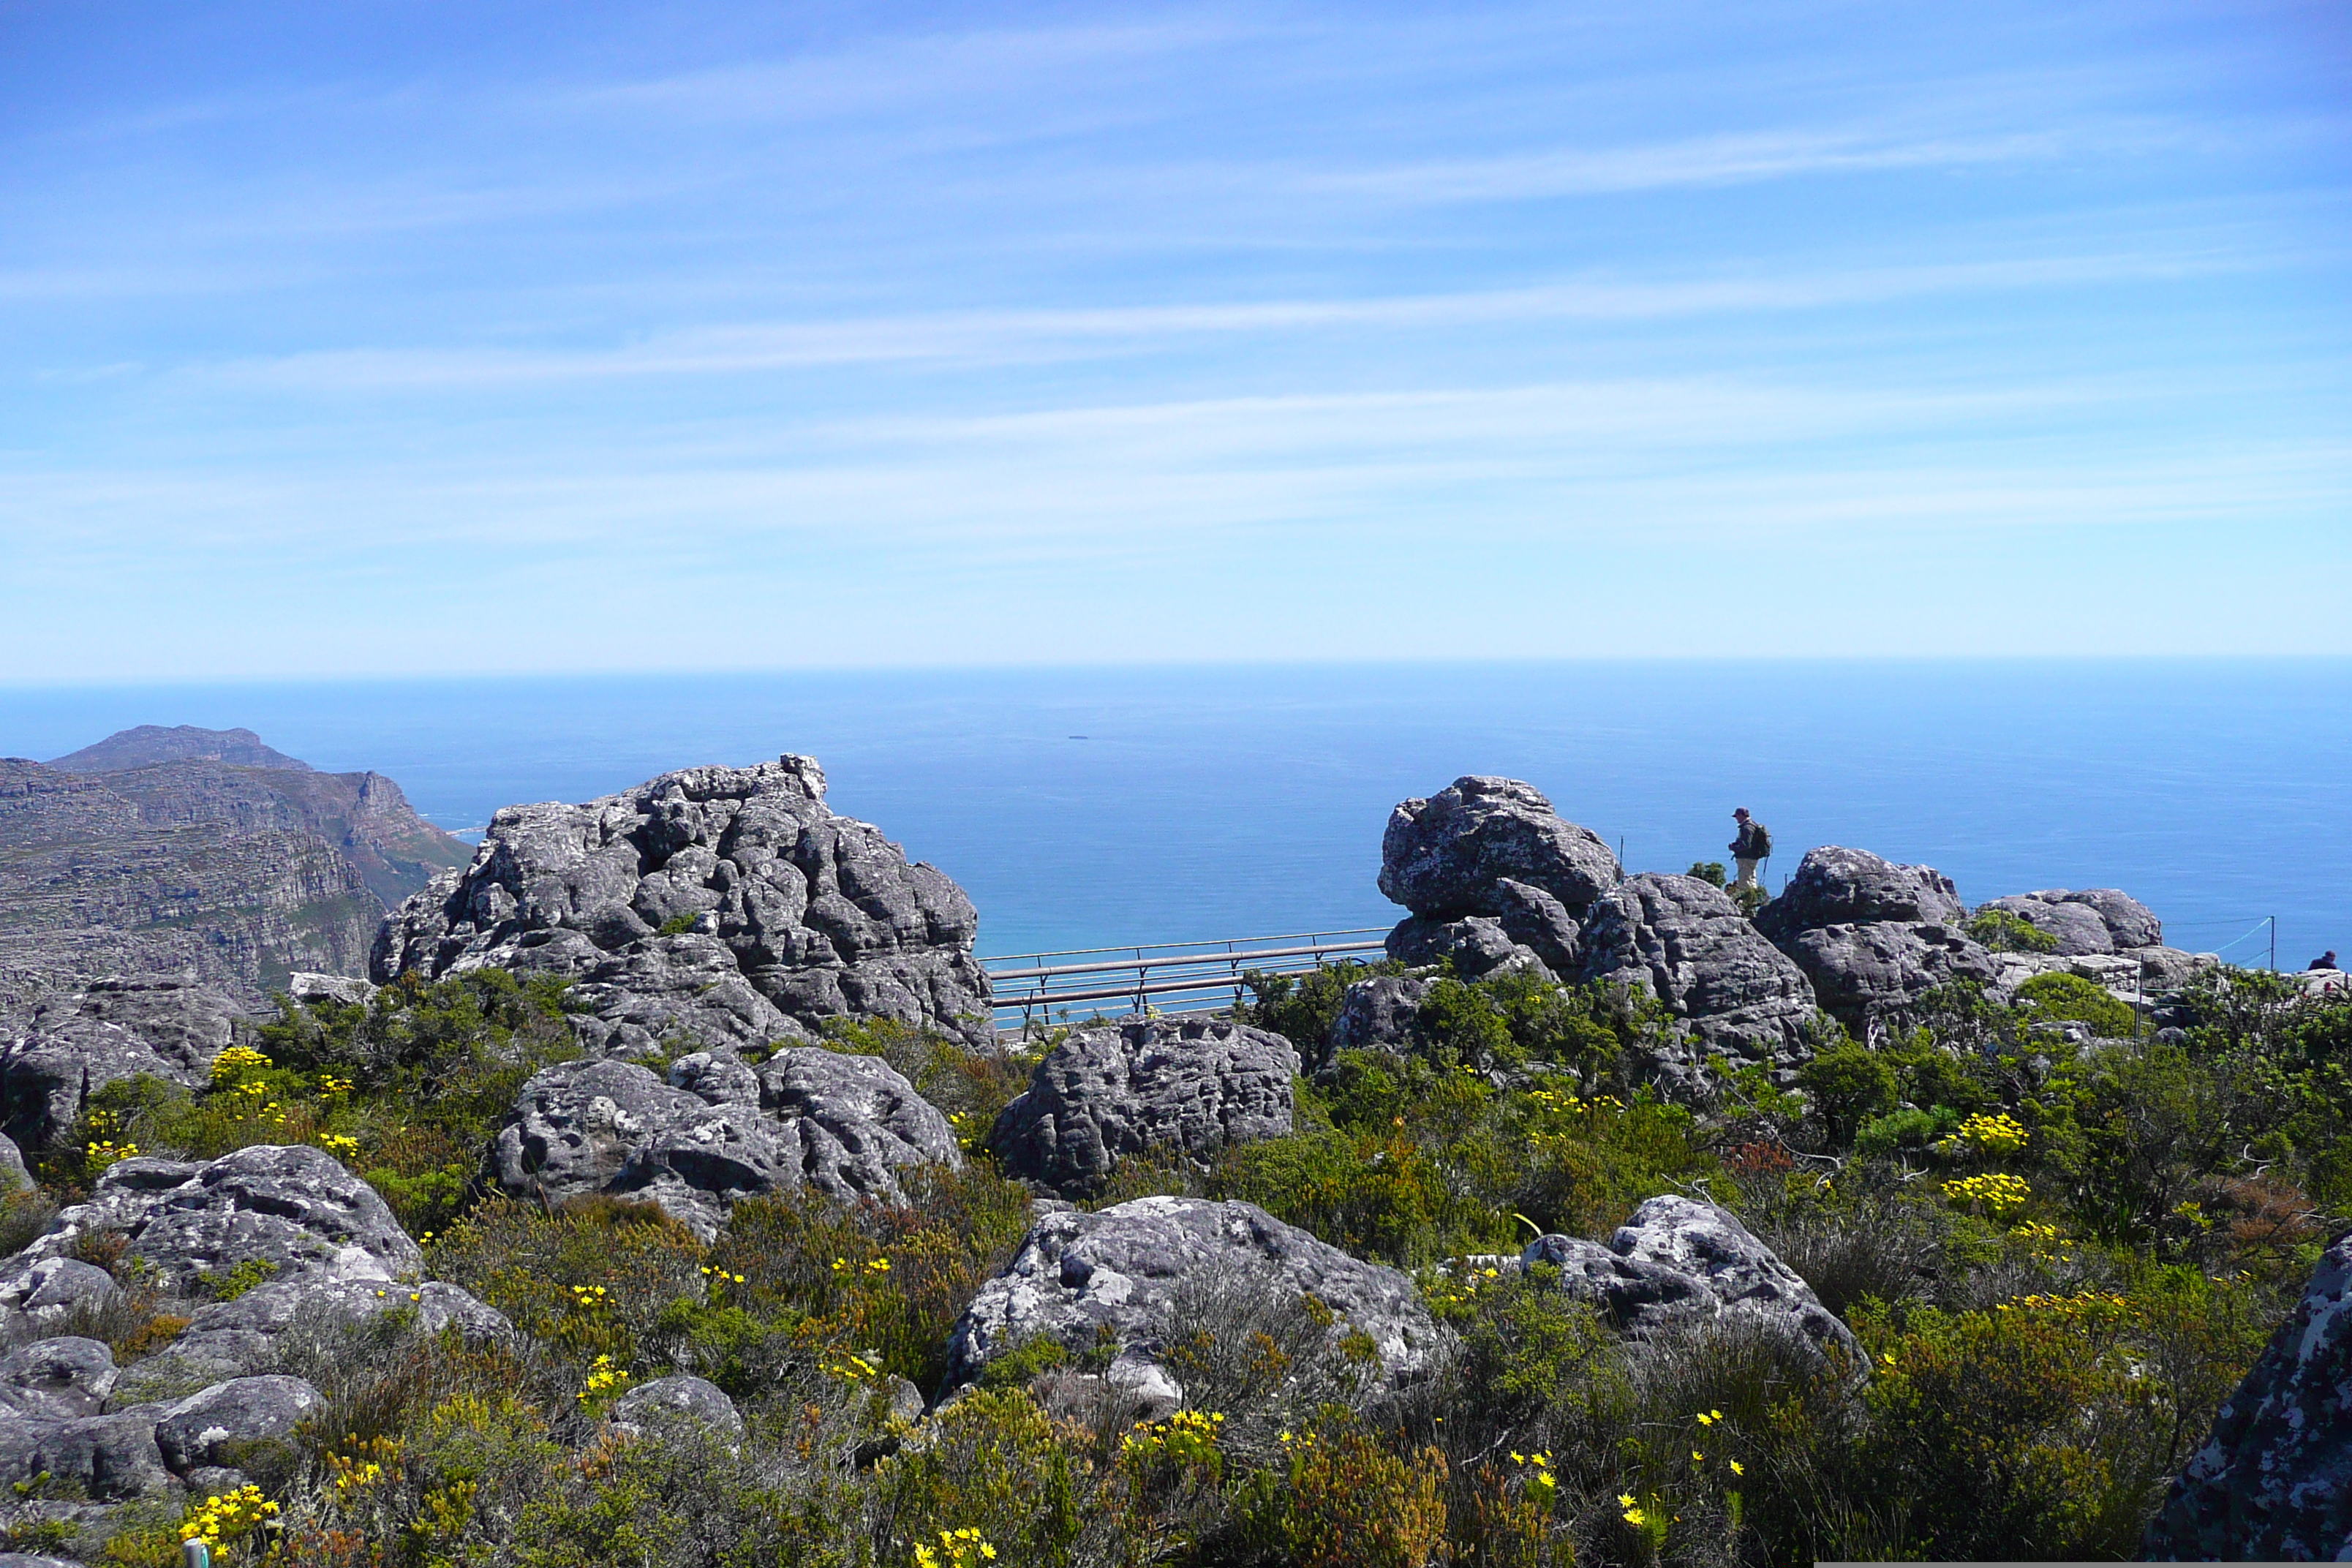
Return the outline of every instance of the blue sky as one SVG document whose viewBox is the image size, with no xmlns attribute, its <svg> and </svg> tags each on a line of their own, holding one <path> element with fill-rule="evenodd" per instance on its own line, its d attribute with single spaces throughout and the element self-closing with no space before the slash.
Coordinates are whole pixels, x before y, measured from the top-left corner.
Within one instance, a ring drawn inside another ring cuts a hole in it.
<svg viewBox="0 0 2352 1568">
<path fill-rule="evenodd" d="M 2063 4 L 1232 7 L 0 4 L 0 679 L 33 679 L 1412 657 L 2352 652 L 2351 15 L 2340 5 Z"/>
</svg>

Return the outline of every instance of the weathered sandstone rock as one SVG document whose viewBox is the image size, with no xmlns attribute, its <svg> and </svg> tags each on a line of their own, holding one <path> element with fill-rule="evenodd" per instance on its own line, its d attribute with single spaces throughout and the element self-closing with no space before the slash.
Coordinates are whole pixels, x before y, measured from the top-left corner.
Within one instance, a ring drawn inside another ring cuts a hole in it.
<svg viewBox="0 0 2352 1568">
<path fill-rule="evenodd" d="M 741 1442 L 747 1426 L 736 1405 L 721 1389 L 704 1379 L 689 1375 L 673 1375 L 648 1382 L 629 1390 L 615 1402 L 607 1419 L 615 1430 L 634 1437 L 657 1432 L 698 1428 L 730 1444 Z"/>
<path fill-rule="evenodd" d="M 1299 1057 L 1286 1039 L 1266 1031 L 1220 1020 L 1152 1020 L 1077 1031 L 1053 1050 L 1034 1070 L 1030 1087 L 1000 1112 L 989 1142 L 1012 1172 L 1072 1194 L 1097 1190 L 1121 1158 L 1159 1147 L 1202 1159 L 1229 1145 L 1287 1135 L 1293 1127 L 1293 1080 L 1300 1069 Z"/>
<path fill-rule="evenodd" d="M 1802 970 L 1771 945 L 1721 889 L 1691 877 L 1644 873 L 1627 879 L 1595 902 L 1583 923 L 1583 981 L 1621 981 L 1637 985 L 1665 1005 L 1695 1037 L 1719 1054 L 1791 1068 L 1811 1055 L 1802 1044 L 1815 1012 L 1814 993 Z"/>
<path fill-rule="evenodd" d="M 1726 1209 L 1680 1195 L 1664 1195 L 1643 1203 L 1606 1246 L 1559 1235 L 1542 1237 L 1524 1248 L 1522 1263 L 1545 1263 L 1562 1270 L 1562 1289 L 1601 1306 L 1619 1328 L 1638 1341 L 1693 1324 L 1726 1321 L 1759 1323 L 1801 1339 L 1824 1353 L 1833 1351 L 1859 1373 L 1865 1363 L 1853 1331 L 1822 1305 L 1811 1288 Z"/>
<path fill-rule="evenodd" d="M 1340 1010 L 1330 1030 L 1328 1047 L 1311 1066 L 1318 1068 L 1340 1050 L 1378 1047 L 1397 1047 L 1408 1044 L 1419 1010 L 1435 982 L 1429 978 L 1375 976 L 1351 984 L 1343 994 Z"/>
<path fill-rule="evenodd" d="M 1413 1376 L 1427 1368 L 1445 1341 L 1407 1275 L 1354 1258 L 1246 1203 L 1162 1196 L 1137 1200 L 1093 1213 L 1062 1212 L 1042 1215 L 1004 1271 L 983 1286 L 957 1325 L 950 1350 L 950 1386 L 974 1381 L 990 1361 L 1038 1336 L 1049 1336 L 1083 1353 L 1108 1340 L 1118 1347 L 1111 1375 L 1127 1387 L 1179 1386 L 1160 1363 L 1178 1293 L 1189 1282 L 1223 1272 L 1249 1279 L 1256 1291 L 1311 1296 L 1338 1316 L 1332 1333 L 1353 1328 L 1371 1339 L 1388 1378 Z"/>
<path fill-rule="evenodd" d="M 1560 819 L 1544 795 L 1522 781 L 1466 775 L 1431 799 L 1404 801 L 1393 810 L 1383 838 L 1380 891 L 1419 914 L 1447 918 L 1471 914 L 1500 916 L 1506 910 L 1499 885 L 1507 879 L 1547 893 L 1571 913 L 1592 902 L 1616 882 L 1622 874 L 1615 857 L 1595 833 Z"/>
<path fill-rule="evenodd" d="M 2316 1266 L 2300 1302 L 2217 1415 L 2210 1439 L 2183 1469 L 2146 1537 L 2146 1554 L 2150 1560 L 2342 1561 L 2352 1555 L 2352 1235 L 2336 1239 Z"/>
<path fill-rule="evenodd" d="M 230 996 L 179 975 L 107 980 L 37 1006 L 19 1038 L 0 1046 L 0 1112 L 6 1133 L 27 1147 L 39 1148 L 69 1127 L 97 1091 L 110 1083 L 147 1074 L 190 1088 L 205 1083 L 213 1059 L 236 1038 L 236 1011 Z"/>
<path fill-rule="evenodd" d="M 782 1049 L 755 1071 L 721 1053 L 698 1053 L 680 1064 L 683 1088 L 664 1082 L 641 1065 L 615 1059 L 573 1061 L 545 1069 L 529 1080 L 488 1156 L 488 1174 L 509 1193 L 560 1199 L 592 1193 L 635 1195 L 654 1202 L 704 1234 L 715 1233 L 731 1205 L 741 1197 L 811 1185 L 840 1198 L 902 1196 L 897 1172 L 914 1163 L 961 1164 L 961 1154 L 948 1121 L 881 1059 L 811 1047 Z"/>
<path fill-rule="evenodd" d="M 1808 850 L 1786 889 L 1759 910 L 1757 925 L 1777 942 L 1802 931 L 1833 925 L 1888 922 L 1959 924 L 1967 912 L 1951 880 L 1928 867 L 1894 864 L 1868 851 L 1829 846 Z"/>
<path fill-rule="evenodd" d="M 1842 924 L 1799 931 L 1781 945 L 1811 982 L 1819 1005 L 1860 1037 L 1874 1019 L 1900 1013 L 1930 989 L 1957 981 L 1995 985 L 2004 972 L 1997 957 L 1953 927 L 1936 924 Z"/>
<path fill-rule="evenodd" d="M 110 1348 L 102 1342 L 79 1337 L 56 1337 L 28 1343 L 0 1358 L 0 1417 L 67 1419 L 98 1415 L 114 1386 L 118 1375 Z"/>
<path fill-rule="evenodd" d="M 831 1016 L 878 1016 L 937 1026 L 980 1044 L 992 1038 L 987 978 L 971 952 L 977 920 L 969 900 L 942 872 L 907 858 L 872 826 L 835 816 L 824 805 L 824 777 L 814 758 L 789 756 L 754 767 L 687 769 L 590 804 L 509 806 L 497 814 L 472 864 L 407 900 L 379 931 L 370 970 L 379 983 L 412 970 L 433 976 L 487 964 L 575 975 L 586 984 L 605 1046 L 629 1045 L 660 1028 L 708 1047 L 741 1044 L 774 1021 L 728 981 L 720 955 L 774 1012 L 811 1026 Z M 686 928 L 711 942 L 670 942 L 659 931 Z"/>
<path fill-rule="evenodd" d="M 268 1264 L 278 1278 L 312 1272 L 347 1279 L 387 1280 L 418 1265 L 422 1255 L 373 1189 L 322 1151 L 312 1147 L 256 1145 L 201 1163 L 136 1156 L 108 1168 L 88 1201 L 61 1211 L 47 1232 L 10 1262 L 67 1261 L 77 1237 L 94 1232 L 121 1232 L 127 1239 L 125 1255 L 166 1289 L 178 1289 L 250 1263 Z"/>
</svg>

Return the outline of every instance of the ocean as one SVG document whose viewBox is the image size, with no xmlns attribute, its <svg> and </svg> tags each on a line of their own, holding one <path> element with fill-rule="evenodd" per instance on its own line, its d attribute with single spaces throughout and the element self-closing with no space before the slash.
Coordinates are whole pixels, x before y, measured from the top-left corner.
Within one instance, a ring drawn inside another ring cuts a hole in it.
<svg viewBox="0 0 2352 1568">
<path fill-rule="evenodd" d="M 869 820 L 963 885 L 981 910 L 982 954 L 1386 926 L 1401 915 L 1375 889 L 1381 832 L 1392 804 L 1473 773 L 1523 777 L 1622 850 L 1629 869 L 1684 871 L 1696 860 L 1727 860 L 1733 807 L 1746 805 L 1773 830 L 1775 889 L 1811 845 L 1843 844 L 1940 868 L 1970 901 L 2045 887 L 2121 886 L 2158 910 L 2172 943 L 2262 964 L 2275 930 L 2280 964 L 2299 968 L 2324 948 L 2352 949 L 2352 659 L 2305 660 L 1547 662 L 625 676 L 0 689 L 0 752 L 46 760 L 139 722 L 245 728 L 320 768 L 387 773 L 427 817 L 453 830 L 478 828 L 502 804 L 604 795 L 671 768 L 809 752 L 826 766 L 835 810 Z"/>
</svg>

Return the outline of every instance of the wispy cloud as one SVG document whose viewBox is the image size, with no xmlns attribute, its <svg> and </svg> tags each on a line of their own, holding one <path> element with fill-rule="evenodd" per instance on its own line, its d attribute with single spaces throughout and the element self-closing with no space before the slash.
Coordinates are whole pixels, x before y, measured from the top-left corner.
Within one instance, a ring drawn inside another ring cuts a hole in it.
<svg viewBox="0 0 2352 1568">
<path fill-rule="evenodd" d="M 614 347 L 581 349 L 355 349 L 325 351 L 188 368 L 184 374 L 226 384 L 339 392 L 429 390 L 634 377 L 731 375 L 827 366 L 925 362 L 971 364 L 1029 363 L 1204 337 L 1372 329 L 1405 331 L 1551 322 L 1625 322 L 1719 314 L 1818 310 L 1940 295 L 2199 278 L 2291 265 L 2295 258 L 2204 250 L 2154 255 L 2145 251 L 1801 272 L 1641 280 L 1591 278 L 1536 287 L 1380 298 L 960 312 L 827 322 L 759 322 L 697 327 Z"/>
</svg>

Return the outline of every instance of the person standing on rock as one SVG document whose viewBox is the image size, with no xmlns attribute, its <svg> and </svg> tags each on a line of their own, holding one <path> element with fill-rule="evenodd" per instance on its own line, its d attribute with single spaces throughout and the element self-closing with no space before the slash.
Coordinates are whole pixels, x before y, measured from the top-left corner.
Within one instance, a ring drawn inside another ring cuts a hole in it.
<svg viewBox="0 0 2352 1568">
<path fill-rule="evenodd" d="M 1771 839 L 1768 829 L 1759 822 L 1754 820 L 1746 807 L 1736 808 L 1733 815 L 1738 826 L 1737 836 L 1728 847 L 1735 858 L 1737 874 L 1732 885 L 1734 889 L 1760 889 L 1758 874 L 1759 865 L 1771 854 Z"/>
</svg>

